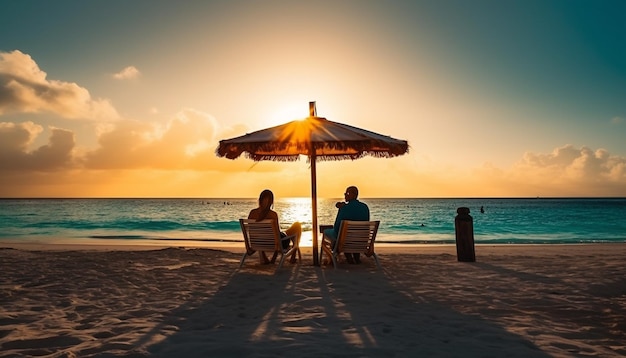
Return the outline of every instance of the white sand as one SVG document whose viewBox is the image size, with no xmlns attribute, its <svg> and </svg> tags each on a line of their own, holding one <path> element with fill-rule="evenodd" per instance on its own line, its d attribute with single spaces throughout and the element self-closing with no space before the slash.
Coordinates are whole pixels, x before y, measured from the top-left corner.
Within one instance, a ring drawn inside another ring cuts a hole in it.
<svg viewBox="0 0 626 358">
<path fill-rule="evenodd" d="M 275 275 L 276 265 L 259 265 L 256 256 L 247 260 L 243 269 L 237 271 L 243 248 L 198 249 L 134 247 L 92 247 L 50 246 L 0 249 L 0 357 L 8 357 L 384 357 L 626 357 L 626 244 L 600 244 L 596 245 L 504 246 L 476 246 L 477 263 L 457 263 L 455 246 L 378 247 L 382 270 L 377 270 L 372 260 L 364 257 L 362 265 L 340 264 L 339 269 L 312 266 L 311 249 L 304 249 L 303 264 L 287 264 Z"/>
</svg>

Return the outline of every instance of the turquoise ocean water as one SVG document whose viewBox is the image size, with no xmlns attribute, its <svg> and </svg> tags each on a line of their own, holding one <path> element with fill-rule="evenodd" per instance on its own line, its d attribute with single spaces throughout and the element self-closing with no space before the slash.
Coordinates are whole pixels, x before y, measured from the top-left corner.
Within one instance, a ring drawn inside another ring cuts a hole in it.
<svg viewBox="0 0 626 358">
<path fill-rule="evenodd" d="M 24 242 L 43 243 L 52 242 L 91 243 L 116 242 L 136 244 L 149 243 L 177 246 L 184 242 L 197 244 L 242 241 L 238 219 L 245 217 L 256 204 L 256 199 L 221 198 L 217 199 L 0 199 L 0 247 L 3 242 Z M 454 219 L 457 207 L 469 207 L 473 218 L 475 240 L 477 244 L 541 244 L 626 242 L 626 198 L 540 198 L 402 199 L 362 198 L 370 207 L 372 220 L 380 220 L 381 224 L 377 241 L 382 243 L 429 244 L 455 243 Z M 305 229 L 302 246 L 311 246 L 311 198 L 286 198 L 276 200 L 275 208 L 285 229 L 293 221 L 301 221 Z M 337 199 L 318 199 L 319 224 L 332 224 L 336 211 L 334 204 Z M 481 205 L 485 211 L 480 213 Z"/>
</svg>

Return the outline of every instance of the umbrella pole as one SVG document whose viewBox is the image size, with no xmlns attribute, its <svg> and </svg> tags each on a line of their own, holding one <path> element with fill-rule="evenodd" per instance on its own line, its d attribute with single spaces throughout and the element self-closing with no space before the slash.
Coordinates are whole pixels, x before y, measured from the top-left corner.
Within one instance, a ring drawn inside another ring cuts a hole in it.
<svg viewBox="0 0 626 358">
<path fill-rule="evenodd" d="M 311 172 L 312 198 L 312 238 L 313 264 L 316 266 L 320 266 L 318 252 L 318 231 L 317 208 L 317 202 L 316 179 L 316 156 L 313 150 L 310 158 Z"/>
<path fill-rule="evenodd" d="M 315 266 L 320 266 L 318 252 L 318 232 L 317 209 L 317 201 L 316 178 L 316 152 L 313 144 L 310 137 L 309 139 L 310 145 L 309 151 L 310 155 L 309 159 L 311 167 L 312 205 L 312 240 L 313 260 Z M 309 119 L 316 117 L 316 109 L 315 102 L 309 102 Z"/>
</svg>

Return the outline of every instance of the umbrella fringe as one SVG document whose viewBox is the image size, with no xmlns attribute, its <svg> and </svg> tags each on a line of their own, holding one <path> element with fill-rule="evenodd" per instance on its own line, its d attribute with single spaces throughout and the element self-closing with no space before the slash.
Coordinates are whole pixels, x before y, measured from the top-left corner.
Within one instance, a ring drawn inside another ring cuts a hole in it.
<svg viewBox="0 0 626 358">
<path fill-rule="evenodd" d="M 369 156 L 377 158 L 390 158 L 402 155 L 407 152 L 399 153 L 401 154 L 383 152 L 379 152 L 363 151 L 364 152 L 354 154 L 334 155 L 317 155 L 316 157 L 317 161 L 329 161 L 352 160 L 356 160 L 364 157 Z"/>
<path fill-rule="evenodd" d="M 273 161 L 287 162 L 291 162 L 299 160 L 299 155 L 291 156 L 269 155 L 257 155 L 246 152 L 245 155 L 248 159 L 250 159 L 254 161 L 262 161 L 266 160 Z"/>
<path fill-rule="evenodd" d="M 339 145 L 333 144 L 328 146 L 324 149 L 331 151 L 335 150 L 353 151 L 353 153 L 333 154 L 317 154 L 318 161 L 344 160 L 349 159 L 353 160 L 368 156 L 379 158 L 389 158 L 402 155 L 408 153 L 408 146 L 400 146 L 392 148 L 388 148 L 372 150 L 367 150 L 366 146 L 346 145 Z M 290 162 L 298 160 L 300 155 L 296 154 L 283 155 L 277 154 L 259 154 L 254 152 L 260 147 L 256 146 L 239 146 L 234 150 L 228 150 L 228 145 L 217 149 L 215 154 L 220 157 L 225 157 L 229 159 L 237 159 L 241 154 L 245 154 L 246 157 L 255 161 L 267 160 L 274 161 Z M 269 147 L 265 146 L 262 151 L 270 151 Z M 322 149 L 321 147 L 315 149 Z"/>
<path fill-rule="evenodd" d="M 379 158 L 390 158 L 402 155 L 409 152 L 407 151 L 395 152 L 367 151 L 362 151 L 358 153 L 351 154 L 329 155 L 320 154 L 316 155 L 316 161 L 331 161 L 352 160 L 356 160 L 368 156 Z M 246 152 L 235 155 L 232 153 L 227 154 L 215 153 L 219 156 L 224 156 L 230 159 L 235 159 L 242 154 L 244 154 L 246 158 L 256 161 L 266 161 L 291 162 L 298 161 L 301 155 L 262 155 Z"/>
</svg>

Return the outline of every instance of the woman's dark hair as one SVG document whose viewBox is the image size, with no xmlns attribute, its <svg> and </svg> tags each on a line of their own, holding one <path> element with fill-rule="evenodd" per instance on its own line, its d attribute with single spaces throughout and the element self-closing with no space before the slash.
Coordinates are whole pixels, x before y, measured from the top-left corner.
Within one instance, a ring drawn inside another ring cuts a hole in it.
<svg viewBox="0 0 626 358">
<path fill-rule="evenodd" d="M 272 191 L 268 189 L 264 189 L 261 193 L 258 200 L 259 204 L 259 208 L 262 210 L 259 216 L 256 221 L 260 221 L 265 219 L 273 206 L 274 196 Z"/>
</svg>

